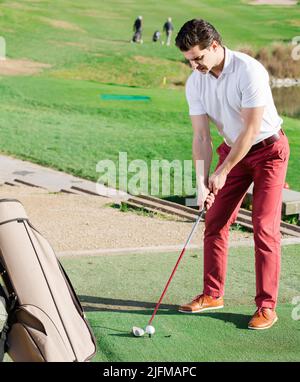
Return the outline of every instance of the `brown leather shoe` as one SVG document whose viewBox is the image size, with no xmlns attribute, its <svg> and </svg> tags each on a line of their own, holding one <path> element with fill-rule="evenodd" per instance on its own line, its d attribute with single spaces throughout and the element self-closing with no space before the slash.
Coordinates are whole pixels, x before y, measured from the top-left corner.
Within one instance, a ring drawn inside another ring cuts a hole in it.
<svg viewBox="0 0 300 382">
<path fill-rule="evenodd" d="M 224 307 L 224 304 L 223 297 L 216 298 L 203 294 L 196 296 L 190 303 L 180 306 L 178 310 L 183 313 L 199 313 L 207 310 L 211 310 L 220 309 Z"/>
<path fill-rule="evenodd" d="M 249 329 L 260 330 L 271 328 L 276 322 L 278 319 L 276 312 L 272 309 L 263 307 L 256 310 L 256 311 L 249 323 L 248 326 Z"/>
</svg>

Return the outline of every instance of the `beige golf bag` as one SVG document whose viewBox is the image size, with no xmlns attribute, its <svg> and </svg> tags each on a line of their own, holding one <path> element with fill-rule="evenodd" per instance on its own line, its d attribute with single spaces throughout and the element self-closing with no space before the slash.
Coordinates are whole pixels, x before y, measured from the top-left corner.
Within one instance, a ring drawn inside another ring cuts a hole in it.
<svg viewBox="0 0 300 382">
<path fill-rule="evenodd" d="M 0 357 L 2 361 L 5 350 L 9 354 L 13 361 L 22 362 L 79 362 L 91 360 L 96 351 L 96 342 L 75 292 L 62 266 L 48 242 L 31 224 L 22 205 L 18 200 L 8 199 L 0 199 L 0 264 L 2 301 L 7 307 L 7 319 L 4 324 L 0 339 Z"/>
</svg>

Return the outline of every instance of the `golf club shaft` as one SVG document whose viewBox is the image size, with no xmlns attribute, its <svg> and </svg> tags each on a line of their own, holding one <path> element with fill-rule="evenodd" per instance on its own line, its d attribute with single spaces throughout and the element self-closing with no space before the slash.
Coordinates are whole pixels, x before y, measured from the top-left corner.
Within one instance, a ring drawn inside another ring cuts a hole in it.
<svg viewBox="0 0 300 382">
<path fill-rule="evenodd" d="M 151 317 L 149 321 L 148 325 L 151 325 L 152 322 L 160 305 L 163 298 L 174 275 L 182 258 L 189 243 L 198 224 L 204 213 L 205 209 L 203 209 L 199 215 L 193 226 L 190 234 L 182 250 L 173 270 L 165 287 L 159 300 Z"/>
</svg>

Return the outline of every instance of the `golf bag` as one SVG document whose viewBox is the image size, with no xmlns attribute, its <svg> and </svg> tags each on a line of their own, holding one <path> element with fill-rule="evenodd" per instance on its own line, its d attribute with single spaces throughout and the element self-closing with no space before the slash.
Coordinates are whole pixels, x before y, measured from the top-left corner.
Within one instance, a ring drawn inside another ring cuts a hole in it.
<svg viewBox="0 0 300 382">
<path fill-rule="evenodd" d="M 141 30 L 140 32 L 139 30 L 135 32 L 132 39 L 132 42 L 140 43 L 142 42 L 141 38 L 142 40 L 142 35 Z"/>
<path fill-rule="evenodd" d="M 155 42 L 159 41 L 160 37 L 160 32 L 159 31 L 155 31 L 152 38 L 152 41 Z"/>
<path fill-rule="evenodd" d="M 18 200 L 10 199 L 0 199 L 0 281 L 2 285 L 0 290 L 2 306 L 6 305 L 7 317 L 2 330 L 0 340 L 0 358 L 2 362 L 4 351 L 8 353 L 14 362 L 71 362 L 88 361 L 93 357 L 96 351 L 96 342 L 90 327 L 86 319 L 81 305 L 67 275 L 48 242 L 30 223 L 23 206 Z"/>
</svg>

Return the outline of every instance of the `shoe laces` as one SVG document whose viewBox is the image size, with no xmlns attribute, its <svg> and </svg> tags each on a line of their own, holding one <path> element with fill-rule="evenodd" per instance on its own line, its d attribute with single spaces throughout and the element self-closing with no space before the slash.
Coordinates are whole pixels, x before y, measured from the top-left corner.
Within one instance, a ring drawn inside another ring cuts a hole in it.
<svg viewBox="0 0 300 382">
<path fill-rule="evenodd" d="M 195 301 L 199 301 L 199 303 L 201 299 L 202 301 L 204 297 L 204 294 L 200 294 L 198 295 L 193 298 L 193 303 Z"/>
<path fill-rule="evenodd" d="M 267 316 L 263 313 L 265 313 L 265 309 L 268 309 L 264 307 L 261 307 L 257 309 L 256 313 L 257 315 L 261 315 L 265 318 L 267 318 Z"/>
</svg>

